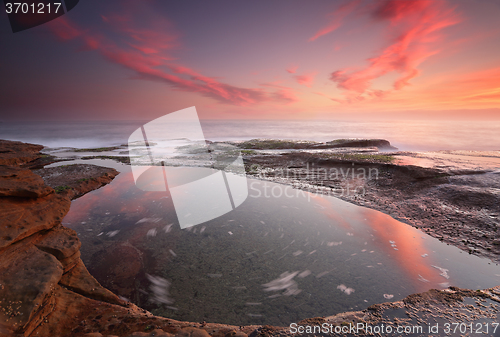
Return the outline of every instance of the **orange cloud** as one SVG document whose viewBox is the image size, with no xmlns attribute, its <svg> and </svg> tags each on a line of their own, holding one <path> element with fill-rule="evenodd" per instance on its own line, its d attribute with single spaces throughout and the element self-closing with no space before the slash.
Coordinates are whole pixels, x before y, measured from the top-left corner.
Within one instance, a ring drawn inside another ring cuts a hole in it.
<svg viewBox="0 0 500 337">
<path fill-rule="evenodd" d="M 343 69 L 332 72 L 330 79 L 336 83 L 338 87 L 358 96 L 372 92 L 372 81 L 394 71 L 400 75 L 393 83 L 394 90 L 399 90 L 408 85 L 411 79 L 418 76 L 420 72 L 416 67 L 431 56 L 439 52 L 437 44 L 443 39 L 439 32 L 445 28 L 456 24 L 460 22 L 458 15 L 454 13 L 454 9 L 449 7 L 445 1 L 437 0 L 414 0 L 410 1 L 389 0 L 378 2 L 370 14 L 374 20 L 386 23 L 389 36 L 397 36 L 391 40 L 389 45 L 383 49 L 381 53 L 368 59 L 368 66 L 358 70 Z"/>
<path fill-rule="evenodd" d="M 431 119 L 438 118 L 471 118 L 489 120 L 498 120 L 500 115 L 498 107 L 500 107 L 500 67 L 486 68 L 477 71 L 457 73 L 455 71 L 437 76 L 419 79 L 418 86 L 409 87 L 405 90 L 395 91 L 376 91 L 372 89 L 365 91 L 362 95 L 355 92 L 347 92 L 344 98 L 337 98 L 319 91 L 314 93 L 339 104 L 343 104 L 345 109 L 358 112 L 365 111 L 368 106 L 376 114 L 393 112 L 397 113 L 398 119 L 411 116 Z"/>
<path fill-rule="evenodd" d="M 473 106 L 487 108 L 495 108 L 500 106 L 500 67 L 461 74 L 453 74 L 427 85 L 425 89 L 414 94 L 421 96 L 422 101 L 431 103 L 434 105 L 445 105 L 456 108 L 460 108 Z"/>
</svg>

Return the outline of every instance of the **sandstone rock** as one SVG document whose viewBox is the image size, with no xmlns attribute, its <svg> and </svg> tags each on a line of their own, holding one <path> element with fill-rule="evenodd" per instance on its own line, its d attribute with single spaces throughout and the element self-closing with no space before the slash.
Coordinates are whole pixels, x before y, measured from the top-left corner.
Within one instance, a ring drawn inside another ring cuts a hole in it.
<svg viewBox="0 0 500 337">
<path fill-rule="evenodd" d="M 150 334 L 150 336 L 161 337 L 171 337 L 172 335 L 160 329 L 154 329 Z"/>
<path fill-rule="evenodd" d="M 135 332 L 130 335 L 128 336 L 133 337 L 143 337 L 150 336 L 150 334 L 145 332 Z"/>
<path fill-rule="evenodd" d="M 18 197 L 37 198 L 42 197 L 54 192 L 52 188 L 46 186 L 41 177 L 33 173 L 28 169 L 24 169 L 16 167 L 6 166 L 0 166 L 0 197 L 4 197 L 9 196 Z"/>
<path fill-rule="evenodd" d="M 79 249 L 75 254 L 67 258 L 66 258 L 59 260 L 61 263 L 63 267 L 63 272 L 66 273 L 70 270 L 72 269 L 80 263 L 81 263 L 81 253 Z"/>
<path fill-rule="evenodd" d="M 69 210 L 70 204 L 69 200 L 55 194 L 50 194 L 44 197 L 36 199 L 6 198 L 2 199 L 0 203 L 0 213 L 2 216 L 0 219 L 0 249 L 35 233 L 52 228 L 58 224 Z"/>
<path fill-rule="evenodd" d="M 204 329 L 199 329 L 192 327 L 186 327 L 182 329 L 177 333 L 176 332 L 176 336 L 185 337 L 208 337 L 210 336 L 207 331 L 203 330 Z"/>
<path fill-rule="evenodd" d="M 53 297 L 55 300 L 55 305 L 52 311 L 46 315 L 37 317 L 37 322 L 41 322 L 39 325 L 34 322 L 27 327 L 31 332 L 25 336 L 76 336 L 88 333 L 95 332 L 103 333 L 110 330 L 108 326 L 118 327 L 117 321 L 115 317 L 129 315 L 139 315 L 141 310 L 134 306 L 126 308 L 90 299 L 57 285 L 54 288 Z"/>
<path fill-rule="evenodd" d="M 225 333 L 224 337 L 247 337 L 249 336 L 245 333 L 241 331 L 239 331 L 232 330 L 226 333 Z"/>
<path fill-rule="evenodd" d="M 58 225 L 46 233 L 35 236 L 32 241 L 39 249 L 55 256 L 59 261 L 62 264 L 64 273 L 73 268 L 78 264 L 81 263 L 81 254 L 79 248 L 81 247 L 81 243 L 79 240 L 75 231 L 71 229 L 62 226 L 62 225 Z"/>
<path fill-rule="evenodd" d="M 127 337 L 148 337 L 152 336 L 157 337 L 169 337 L 174 336 L 160 329 L 155 329 L 150 332 L 135 332 L 131 334 L 126 336 Z"/>
<path fill-rule="evenodd" d="M 41 157 L 40 151 L 45 147 L 40 145 L 25 143 L 14 141 L 0 140 L 0 165 L 6 165 L 17 166 L 28 163 L 37 159 Z"/>
<path fill-rule="evenodd" d="M 0 317 L 0 321 L 4 323 L 10 331 L 15 331 L 20 329 L 24 329 L 37 313 L 43 312 L 45 308 L 49 307 L 48 302 L 51 293 L 61 278 L 63 271 L 62 265 L 54 256 L 38 249 L 28 241 L 11 245 L 6 249 L 2 251 L 2 257 L 0 260 L 0 298 L 1 304 Z"/>
<path fill-rule="evenodd" d="M 36 245 L 40 250 L 47 252 L 55 256 L 60 261 L 68 258 L 79 252 L 81 246 L 81 242 L 79 240 L 75 231 L 71 229 L 62 226 L 58 226 L 43 236 L 40 241 L 37 242 Z"/>
<path fill-rule="evenodd" d="M 64 286 L 73 291 L 89 298 L 122 306 L 127 306 L 128 303 L 124 301 L 107 289 L 102 287 L 88 271 L 83 263 L 79 258 L 78 264 L 66 273 L 64 273 L 59 283 Z"/>
<path fill-rule="evenodd" d="M 234 337 L 246 337 L 249 336 L 245 333 L 240 331 L 238 331 L 233 335 L 231 336 Z"/>
</svg>

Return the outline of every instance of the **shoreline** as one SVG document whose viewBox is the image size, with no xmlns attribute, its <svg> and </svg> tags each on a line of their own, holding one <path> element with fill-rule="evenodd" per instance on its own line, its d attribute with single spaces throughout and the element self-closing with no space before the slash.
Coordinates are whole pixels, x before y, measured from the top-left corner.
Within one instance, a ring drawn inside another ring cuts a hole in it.
<svg viewBox="0 0 500 337">
<path fill-rule="evenodd" d="M 294 335 L 289 327 L 253 326 L 238 327 L 221 324 L 182 322 L 160 317 L 155 317 L 130 303 L 124 303 L 98 284 L 88 290 L 89 280 L 93 280 L 83 264 L 79 264 L 79 242 L 77 238 L 72 239 L 71 231 L 61 226 L 62 215 L 48 224 L 42 223 L 40 229 L 17 239 L 15 244 L 10 244 L 0 249 L 0 254 L 11 259 L 2 259 L 5 270 L 11 270 L 12 259 L 17 260 L 23 249 L 29 254 L 36 247 L 52 257 L 54 267 L 61 263 L 66 280 L 57 281 L 58 267 L 54 269 L 56 283 L 49 283 L 58 288 L 55 292 L 41 286 L 39 298 L 43 299 L 43 309 L 32 307 L 29 302 L 19 313 L 28 310 L 24 318 L 11 311 L 8 321 L 1 321 L 0 332 L 9 332 L 12 326 L 16 332 L 24 336 L 29 336 L 45 332 L 54 335 L 93 336 L 173 336 L 276 336 Z M 343 326 L 362 322 L 373 325 L 388 324 L 426 324 L 447 317 L 472 321 L 497 317 L 500 288 L 496 287 L 482 291 L 478 291 L 450 288 L 443 291 L 433 290 L 420 294 L 411 295 L 401 301 L 374 305 L 362 311 L 344 313 L 328 317 L 306 319 L 298 323 L 303 326 L 327 323 L 336 326 Z M 387 186 L 390 182 L 401 190 L 402 180 L 411 178 L 415 191 L 435 188 L 449 179 L 457 179 L 462 183 L 462 179 L 478 175 L 482 179 L 484 174 L 498 174 L 493 171 L 482 172 L 467 170 L 458 172 L 407 167 L 370 160 L 364 157 L 356 161 L 347 161 L 336 158 L 318 158 L 310 154 L 293 153 L 286 155 L 245 155 L 245 164 L 249 167 L 255 164 L 261 165 L 262 169 L 246 172 L 251 175 L 266 172 L 270 181 L 276 178 L 276 169 L 304 170 L 304 163 L 315 162 L 320 167 L 334 167 L 346 169 L 355 165 L 365 167 L 370 165 L 385 170 L 378 178 L 362 182 L 372 189 L 377 188 L 377 198 L 385 197 L 386 202 L 395 190 Z M 37 187 L 34 193 L 32 184 L 24 189 L 37 196 L 31 196 L 30 203 L 45 202 L 45 198 L 54 198 L 65 204 L 70 196 L 62 196 L 50 191 L 45 184 L 33 175 Z M 26 159 L 12 161 L 19 167 L 41 159 L 38 147 L 28 147 L 30 156 L 22 155 Z M 304 179 L 297 179 L 302 183 L 318 183 L 316 175 L 311 174 Z M 3 197 L 16 203 L 20 201 L 12 191 Z M 354 198 L 353 204 L 373 202 L 371 198 L 361 199 Z M 422 313 L 424 308 L 434 308 L 436 316 Z M 10 294 L 11 298 L 27 296 L 20 287 L 20 293 Z M 50 245 L 46 241 L 50 235 L 60 238 Z M 459 313 L 465 309 L 470 310 L 470 316 L 465 318 Z M 69 209 L 69 204 L 58 210 L 64 213 Z M 68 309 L 77 316 L 77 321 L 68 314 Z M 21 181 L 15 184 L 16 188 L 26 185 Z M 85 189 L 81 184 L 76 184 L 74 189 Z M 28 175 L 29 169 L 17 169 Z M 21 278 L 11 280 L 16 282 L 29 280 Z M 497 250 L 489 252 L 498 258 Z M 402 309 L 406 314 L 405 318 L 400 318 Z M 13 326 L 11 320 L 21 320 Z M 64 302 L 73 297 L 72 304 Z M 64 174 L 64 168 L 60 168 L 58 173 Z M 12 175 L 4 175 L 9 182 Z M 91 190 L 100 186 L 86 186 Z M 284 183 L 293 183 L 288 177 Z M 73 284 L 64 286 L 70 279 Z M 2 280 L 2 286 L 10 283 Z M 102 175 L 102 169 L 95 169 Z M 50 202 L 49 207 L 54 207 L 54 203 Z M 472 306 L 466 303 L 473 300 Z M 435 219 L 431 219 L 431 223 L 436 223 Z M 4 293 L 10 290 L 2 288 Z"/>
</svg>

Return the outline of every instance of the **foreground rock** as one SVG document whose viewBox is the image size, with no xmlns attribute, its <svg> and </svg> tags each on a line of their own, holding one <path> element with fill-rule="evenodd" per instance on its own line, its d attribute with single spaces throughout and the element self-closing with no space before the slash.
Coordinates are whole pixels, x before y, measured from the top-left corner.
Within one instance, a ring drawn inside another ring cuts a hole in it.
<svg viewBox="0 0 500 337">
<path fill-rule="evenodd" d="M 36 160 L 42 157 L 42 155 L 40 152 L 43 148 L 43 146 L 34 144 L 25 143 L 14 141 L 0 140 L 0 165 L 7 165 L 20 166 Z"/>
<path fill-rule="evenodd" d="M 28 170 L 10 166 L 0 166 L 0 197 L 9 196 L 34 198 L 46 196 L 54 191 L 45 185 L 44 181 L 37 175 Z"/>
<path fill-rule="evenodd" d="M 63 305 L 73 306 L 77 303 L 86 303 L 95 299 L 123 308 L 129 312 L 144 313 L 141 309 L 123 301 L 113 294 L 100 286 L 84 267 L 80 257 L 80 242 L 73 230 L 62 227 L 60 223 L 70 207 L 69 198 L 56 194 L 54 190 L 45 184 L 41 178 L 27 169 L 10 166 L 0 166 L 0 231 L 0 335 L 22 335 L 59 336 L 68 335 L 71 325 L 65 324 L 76 317 L 60 310 Z M 25 165 L 38 159 L 39 154 L 35 153 L 40 147 L 15 143 L 9 149 L 7 142 L 2 141 L 2 147 L 8 148 L 6 157 L 0 159 L 4 163 L 14 163 L 18 165 Z M 28 155 L 22 153 L 26 149 L 30 149 Z"/>
</svg>

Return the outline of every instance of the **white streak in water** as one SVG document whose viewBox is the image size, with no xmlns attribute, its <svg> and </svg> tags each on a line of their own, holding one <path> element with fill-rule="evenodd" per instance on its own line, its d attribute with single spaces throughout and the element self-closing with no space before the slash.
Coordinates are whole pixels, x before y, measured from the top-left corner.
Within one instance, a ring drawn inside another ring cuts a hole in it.
<svg viewBox="0 0 500 337">
<path fill-rule="evenodd" d="M 449 276 L 447 272 L 450 270 L 446 269 L 445 269 L 438 266 L 433 265 L 431 266 L 437 269 L 441 272 L 440 275 L 441 276 L 442 276 L 447 279 L 449 279 Z"/>
<path fill-rule="evenodd" d="M 165 232 L 165 233 L 169 233 L 171 231 L 173 224 L 169 224 L 167 225 L 163 228 Z"/>
<path fill-rule="evenodd" d="M 316 275 L 316 278 L 322 278 L 320 277 L 324 276 L 330 272 L 331 271 L 325 271 L 323 272 L 322 272 Z"/>
<path fill-rule="evenodd" d="M 156 223 L 162 220 L 161 218 L 144 218 L 136 222 L 136 224 L 146 223 L 147 222 Z"/>
<path fill-rule="evenodd" d="M 343 284 L 341 284 L 336 288 L 347 294 L 348 295 L 349 295 L 354 292 L 356 291 L 352 288 L 348 287 Z"/>
<path fill-rule="evenodd" d="M 171 304 L 174 302 L 170 297 L 169 290 L 171 283 L 167 280 L 161 277 L 152 275 L 146 274 L 146 276 L 151 283 L 150 288 L 152 295 L 150 296 L 150 300 L 156 303 Z"/>
<path fill-rule="evenodd" d="M 153 228 L 148 231 L 146 236 L 149 237 L 153 237 L 157 235 L 157 229 L 155 228 Z"/>
<path fill-rule="evenodd" d="M 419 281 L 427 283 L 430 282 L 430 281 L 424 278 L 424 277 L 419 274 L 418 275 L 418 279 Z"/>
<path fill-rule="evenodd" d="M 112 237 L 119 233 L 120 230 L 114 230 L 116 231 L 111 231 L 106 234 L 108 237 Z"/>
<path fill-rule="evenodd" d="M 280 277 L 267 283 L 262 285 L 265 288 L 264 291 L 276 291 L 285 290 L 282 295 L 288 296 L 295 295 L 299 294 L 301 291 L 298 287 L 297 283 L 292 279 L 299 273 L 298 271 L 290 273 L 288 271 L 281 274 Z"/>
</svg>

